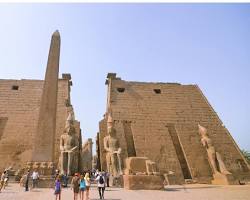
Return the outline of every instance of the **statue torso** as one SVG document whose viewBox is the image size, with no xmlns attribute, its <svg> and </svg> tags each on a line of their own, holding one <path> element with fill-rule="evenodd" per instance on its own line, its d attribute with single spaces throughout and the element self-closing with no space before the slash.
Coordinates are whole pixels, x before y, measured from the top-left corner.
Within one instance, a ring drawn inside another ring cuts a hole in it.
<svg viewBox="0 0 250 200">
<path fill-rule="evenodd" d="M 116 138 L 109 136 L 107 138 L 107 144 L 108 148 L 112 151 L 117 151 L 118 149 L 118 140 Z"/>
<path fill-rule="evenodd" d="M 64 150 L 65 150 L 67 151 L 72 149 L 75 145 L 75 139 L 72 135 L 64 134 L 66 135 L 62 135 L 63 144 Z"/>
</svg>

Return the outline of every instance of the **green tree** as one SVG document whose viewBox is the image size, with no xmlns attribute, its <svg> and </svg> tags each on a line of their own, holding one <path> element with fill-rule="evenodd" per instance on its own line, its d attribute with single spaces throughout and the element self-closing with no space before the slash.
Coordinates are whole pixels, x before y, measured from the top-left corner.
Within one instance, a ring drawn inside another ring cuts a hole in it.
<svg viewBox="0 0 250 200">
<path fill-rule="evenodd" d="M 250 164 L 250 152 L 246 150 L 242 149 L 241 151 L 243 155 L 249 164 Z"/>
</svg>

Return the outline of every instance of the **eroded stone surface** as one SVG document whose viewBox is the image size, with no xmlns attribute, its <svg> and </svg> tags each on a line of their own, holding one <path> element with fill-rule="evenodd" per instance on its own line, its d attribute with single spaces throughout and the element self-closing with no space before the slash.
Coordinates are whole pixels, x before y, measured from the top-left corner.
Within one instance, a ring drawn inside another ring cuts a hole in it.
<svg viewBox="0 0 250 200">
<path fill-rule="evenodd" d="M 156 163 L 161 174 L 165 174 L 172 170 L 178 183 L 183 183 L 185 179 L 200 183 L 210 183 L 213 178 L 213 173 L 209 163 L 206 149 L 201 145 L 198 123 L 205 127 L 209 133 L 209 138 L 213 141 L 213 145 L 217 152 L 220 152 L 220 157 L 224 164 L 226 169 L 231 173 L 236 180 L 250 179 L 250 169 L 239 149 L 229 132 L 225 127 L 197 85 L 183 85 L 176 83 L 161 83 L 124 81 L 113 73 L 109 73 L 106 82 L 108 89 L 107 111 L 99 124 L 98 145 L 98 151 L 100 167 L 102 170 L 106 170 L 106 153 L 103 146 L 103 141 L 107 135 L 107 114 L 112 109 L 113 126 L 116 131 L 120 146 L 122 150 L 120 155 L 122 163 L 122 170 L 125 171 L 125 160 L 129 157 L 147 157 L 151 160 Z"/>
</svg>

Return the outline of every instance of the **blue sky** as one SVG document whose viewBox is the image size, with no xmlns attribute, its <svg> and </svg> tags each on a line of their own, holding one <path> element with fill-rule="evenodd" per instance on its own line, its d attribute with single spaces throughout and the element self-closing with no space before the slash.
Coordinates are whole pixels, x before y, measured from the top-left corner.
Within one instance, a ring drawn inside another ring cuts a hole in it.
<svg viewBox="0 0 250 200">
<path fill-rule="evenodd" d="M 164 82 L 178 82 L 184 84 L 198 84 L 221 119 L 241 148 L 250 150 L 250 117 L 250 81 L 249 77 L 250 71 L 250 4 L 0 4 L 0 67 L 1 71 L 0 78 L 5 79 L 44 79 L 51 34 L 57 29 L 61 32 L 61 50 L 60 73 L 71 73 L 73 79 L 72 100 L 75 110 L 77 119 L 80 120 L 84 139 L 95 136 L 98 129 L 98 123 L 105 111 L 106 93 L 105 79 L 108 72 L 115 72 L 124 80 Z"/>
</svg>

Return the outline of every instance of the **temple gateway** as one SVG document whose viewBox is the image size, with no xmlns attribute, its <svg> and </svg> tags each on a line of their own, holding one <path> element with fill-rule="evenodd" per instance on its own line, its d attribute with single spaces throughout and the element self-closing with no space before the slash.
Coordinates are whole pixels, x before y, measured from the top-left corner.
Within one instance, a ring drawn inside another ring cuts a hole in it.
<svg viewBox="0 0 250 200">
<path fill-rule="evenodd" d="M 157 177 L 159 176 L 164 177 L 169 184 L 182 184 L 186 182 L 198 183 L 229 184 L 239 184 L 239 181 L 249 180 L 250 176 L 249 166 L 236 143 L 198 86 L 199 85 L 184 85 L 177 83 L 151 83 L 126 81 L 116 76 L 116 73 L 109 73 L 106 80 L 106 84 L 108 88 L 107 99 L 106 112 L 103 119 L 99 123 L 99 132 L 96 139 L 97 149 L 97 164 L 101 170 L 107 170 L 116 175 L 119 170 L 123 172 L 124 187 L 131 188 L 139 186 L 135 182 L 139 183 L 138 178 L 149 184 L 153 181 L 158 182 L 160 187 L 161 182 Z M 116 141 L 117 147 L 112 144 L 111 137 Z M 109 140 L 109 145 L 113 148 L 107 148 L 107 140 Z M 110 124 L 112 124 L 112 131 L 110 131 Z M 111 151 L 113 158 L 110 158 Z"/>
<path fill-rule="evenodd" d="M 0 80 L 0 172 L 7 168 L 10 176 L 19 177 L 27 170 L 38 170 L 41 176 L 41 185 L 46 187 L 53 183 L 52 175 L 58 170 L 60 174 L 66 174 L 70 176 L 77 172 L 95 169 L 110 172 L 111 185 L 133 189 L 162 189 L 164 181 L 170 184 L 197 183 L 218 184 L 238 184 L 243 181 L 250 181 L 250 167 L 231 135 L 218 116 L 200 89 L 197 85 L 184 85 L 177 83 L 153 83 L 126 81 L 118 77 L 113 73 L 108 73 L 106 83 L 108 88 L 106 110 L 104 117 L 99 123 L 99 131 L 96 138 L 96 155 L 92 157 L 92 139 L 88 138 L 82 145 L 82 134 L 79 121 L 75 118 L 74 107 L 71 102 L 70 93 L 72 85 L 72 79 L 70 73 L 64 73 L 59 78 L 59 64 L 61 40 L 59 32 L 55 31 L 52 35 L 46 71 L 44 80 Z"/>
</svg>

